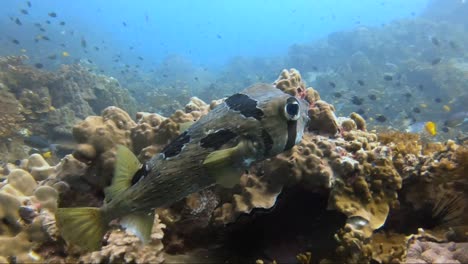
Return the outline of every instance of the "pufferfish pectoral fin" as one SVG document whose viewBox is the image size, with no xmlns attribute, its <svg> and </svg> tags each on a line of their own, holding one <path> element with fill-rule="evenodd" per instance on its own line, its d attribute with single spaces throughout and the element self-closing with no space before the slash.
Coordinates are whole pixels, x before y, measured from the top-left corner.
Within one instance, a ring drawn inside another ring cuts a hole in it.
<svg viewBox="0 0 468 264">
<path fill-rule="evenodd" d="M 120 224 L 124 227 L 129 230 L 134 234 L 144 243 L 149 243 L 151 239 L 151 233 L 155 217 L 154 212 L 146 213 L 135 213 L 128 215 L 124 217 L 120 220 Z"/>
<path fill-rule="evenodd" d="M 114 197 L 118 195 L 128 188 L 132 185 L 132 179 L 136 173 L 142 166 L 137 157 L 129 149 L 122 145 L 118 145 L 117 147 L 115 168 L 114 171 L 114 176 L 111 185 L 105 189 L 106 201 L 110 201 Z"/>
<path fill-rule="evenodd" d="M 216 183 L 226 188 L 231 188 L 239 183 L 242 172 L 242 162 L 252 156 L 253 151 L 250 142 L 245 141 L 241 141 L 237 146 L 231 148 L 215 151 L 209 154 L 205 159 L 203 163 L 209 173 L 215 177 Z"/>
</svg>

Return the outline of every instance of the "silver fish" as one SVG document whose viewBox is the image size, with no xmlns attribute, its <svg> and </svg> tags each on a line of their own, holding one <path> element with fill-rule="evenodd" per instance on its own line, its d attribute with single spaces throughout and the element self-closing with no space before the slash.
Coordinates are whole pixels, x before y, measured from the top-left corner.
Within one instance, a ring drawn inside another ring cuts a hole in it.
<svg viewBox="0 0 468 264">
<path fill-rule="evenodd" d="M 282 92 L 270 84 L 257 84 L 242 92 L 230 96 L 221 104 L 197 121 L 145 164 L 141 164 L 131 151 L 122 146 L 117 147 L 116 165 L 113 182 L 105 191 L 106 195 L 105 204 L 100 208 L 60 208 L 56 214 L 57 221 L 65 240 L 89 250 L 98 249 L 102 238 L 107 230 L 107 225 L 111 220 L 119 218 L 121 225 L 129 229 L 144 242 L 149 241 L 154 218 L 154 209 L 162 206 L 169 205 L 191 194 L 217 184 L 230 189 L 237 184 L 243 171 L 253 162 L 268 158 L 290 149 L 301 141 L 306 124 L 309 119 L 307 115 L 308 107 L 307 102 Z"/>
</svg>

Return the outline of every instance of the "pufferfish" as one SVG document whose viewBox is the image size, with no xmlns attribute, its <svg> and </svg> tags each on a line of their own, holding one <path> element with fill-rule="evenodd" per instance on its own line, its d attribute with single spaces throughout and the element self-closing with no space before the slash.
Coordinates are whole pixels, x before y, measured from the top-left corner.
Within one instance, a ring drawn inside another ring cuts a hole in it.
<svg viewBox="0 0 468 264">
<path fill-rule="evenodd" d="M 134 233 L 144 242 L 149 242 L 154 219 L 154 209 L 163 206 L 167 206 L 191 194 L 217 184 L 230 189 L 238 183 L 243 172 L 254 162 L 268 158 L 290 149 L 301 141 L 305 127 L 309 119 L 307 113 L 309 106 L 307 102 L 285 93 L 270 84 L 256 84 L 242 92 L 231 96 L 193 124 L 176 138 L 159 153 L 142 165 L 130 150 L 122 146 L 117 147 L 114 177 L 111 185 L 105 189 L 106 198 L 103 206 L 99 208 L 88 207 L 82 208 L 59 208 L 56 214 L 57 223 L 65 240 L 89 250 L 100 249 L 101 240 L 108 228 L 109 221 L 120 218 L 120 224 Z"/>
</svg>

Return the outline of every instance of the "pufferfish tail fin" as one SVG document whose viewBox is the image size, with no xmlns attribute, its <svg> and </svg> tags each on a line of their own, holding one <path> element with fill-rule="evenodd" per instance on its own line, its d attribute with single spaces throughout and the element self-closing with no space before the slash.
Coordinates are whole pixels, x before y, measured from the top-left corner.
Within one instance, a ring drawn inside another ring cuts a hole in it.
<svg viewBox="0 0 468 264">
<path fill-rule="evenodd" d="M 112 178 L 112 183 L 109 187 L 105 188 L 105 198 L 106 202 L 108 202 L 120 194 L 131 186 L 133 177 L 142 166 L 137 157 L 133 153 L 133 152 L 126 147 L 122 145 L 117 145 L 116 158 L 113 180 Z"/>
<path fill-rule="evenodd" d="M 88 207 L 83 207 L 81 208 L 59 208 L 56 213 L 56 218 L 57 224 L 62 234 L 62 237 L 68 242 L 79 246 L 87 250 L 98 250 L 101 246 L 101 241 L 107 230 L 107 222 L 100 208 Z"/>
</svg>

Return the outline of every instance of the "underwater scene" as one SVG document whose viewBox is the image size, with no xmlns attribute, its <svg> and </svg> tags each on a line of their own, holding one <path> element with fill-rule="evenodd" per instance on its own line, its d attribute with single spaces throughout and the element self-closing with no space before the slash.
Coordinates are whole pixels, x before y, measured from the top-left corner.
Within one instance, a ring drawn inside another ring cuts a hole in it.
<svg viewBox="0 0 468 264">
<path fill-rule="evenodd" d="M 253 263 L 257 264 L 398 263 L 468 263 L 468 3 L 464 0 L 292 0 L 288 1 L 242 0 L 109 1 L 3 0 L 0 17 L 0 263 Z"/>
</svg>

